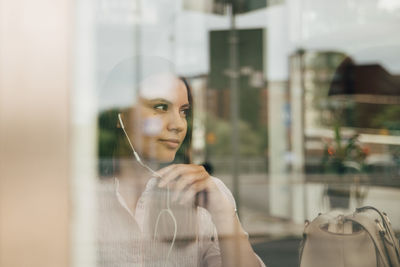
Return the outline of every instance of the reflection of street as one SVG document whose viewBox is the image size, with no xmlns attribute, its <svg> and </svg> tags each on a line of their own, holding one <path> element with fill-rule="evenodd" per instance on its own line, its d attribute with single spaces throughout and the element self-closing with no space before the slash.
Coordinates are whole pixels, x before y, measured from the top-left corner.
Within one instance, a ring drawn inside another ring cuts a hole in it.
<svg viewBox="0 0 400 267">
<path fill-rule="evenodd" d="M 299 266 L 298 257 L 299 259 L 299 247 L 301 240 L 299 237 L 289 237 L 280 239 L 272 240 L 265 240 L 261 242 L 254 241 L 252 244 L 254 250 L 261 258 L 265 264 L 269 267 L 295 267 Z"/>
<path fill-rule="evenodd" d="M 250 240 L 255 251 L 269 267 L 290 267 L 298 266 L 298 251 L 303 231 L 304 224 L 294 223 L 292 219 L 287 219 L 277 218 L 269 215 L 269 193 L 268 176 L 265 174 L 240 174 L 240 215 L 243 226 L 250 235 Z M 371 205 L 387 212 L 391 220 L 392 225 L 396 232 L 400 232 L 400 215 L 398 212 L 398 207 L 400 203 L 400 188 L 374 186 L 370 186 L 368 190 L 368 194 L 362 205 Z M 307 189 L 308 220 L 312 220 L 320 212 L 326 212 L 328 209 L 324 202 L 322 194 L 324 185 L 321 180 L 330 178 L 320 174 L 319 183 L 311 177 L 306 185 Z M 232 183 L 230 174 L 216 174 L 215 176 L 223 180 L 226 185 L 231 189 Z M 349 209 L 354 210 L 355 202 Z"/>
<path fill-rule="evenodd" d="M 243 226 L 250 235 L 250 240 L 254 250 L 268 267 L 293 267 L 298 266 L 298 251 L 303 229 L 303 225 L 296 224 L 286 219 L 274 218 L 268 215 L 269 197 L 268 191 L 267 176 L 264 174 L 248 174 L 240 176 L 240 194 L 241 206 L 240 215 Z M 223 180 L 226 185 L 231 188 L 231 175 L 215 175 Z"/>
<path fill-rule="evenodd" d="M 278 218 L 269 216 L 269 193 L 268 179 L 266 174 L 241 174 L 240 179 L 240 215 L 244 228 L 253 236 L 264 236 L 270 238 L 277 238 L 285 236 L 301 236 L 303 229 L 303 224 L 294 224 L 291 220 Z M 231 176 L 226 174 L 222 175 L 215 175 L 219 178 L 230 188 L 232 187 Z"/>
<path fill-rule="evenodd" d="M 268 184 L 268 176 L 262 173 L 258 174 L 240 174 L 240 213 L 242 221 L 248 231 L 253 234 L 259 235 L 278 236 L 301 235 L 302 225 L 293 223 L 291 219 L 279 219 L 275 217 L 271 217 L 269 213 L 270 207 L 269 192 L 274 189 L 276 185 Z M 362 205 L 372 205 L 387 212 L 391 218 L 392 224 L 395 230 L 400 231 L 400 215 L 397 208 L 400 204 L 400 187 L 386 187 L 378 185 L 367 185 L 367 194 Z M 316 174 L 308 175 L 306 186 L 306 197 L 308 214 L 306 219 L 312 219 L 320 212 L 325 212 L 329 209 L 323 195 L 324 185 L 323 180 L 332 182 L 332 174 L 325 175 L 320 174 L 316 180 Z M 215 176 L 221 179 L 230 189 L 232 185 L 231 176 L 227 174 L 220 175 L 216 174 Z M 302 184 L 291 184 L 288 188 L 287 197 L 291 197 L 291 189 Z M 357 206 L 356 201 L 352 199 L 350 207 L 351 210 Z"/>
</svg>

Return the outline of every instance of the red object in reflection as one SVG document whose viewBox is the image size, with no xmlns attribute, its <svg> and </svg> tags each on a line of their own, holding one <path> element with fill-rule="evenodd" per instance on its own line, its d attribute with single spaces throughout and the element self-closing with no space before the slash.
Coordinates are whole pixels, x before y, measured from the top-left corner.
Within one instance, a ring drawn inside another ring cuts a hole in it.
<svg viewBox="0 0 400 267">
<path fill-rule="evenodd" d="M 335 154 L 335 151 L 333 147 L 329 147 L 327 151 L 328 151 L 328 154 L 332 156 L 333 155 Z"/>
</svg>

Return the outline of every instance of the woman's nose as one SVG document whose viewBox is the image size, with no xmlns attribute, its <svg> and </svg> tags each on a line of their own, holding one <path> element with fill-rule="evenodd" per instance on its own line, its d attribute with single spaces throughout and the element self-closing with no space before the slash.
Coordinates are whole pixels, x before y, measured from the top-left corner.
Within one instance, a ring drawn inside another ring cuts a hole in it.
<svg viewBox="0 0 400 267">
<path fill-rule="evenodd" d="M 174 131 L 179 132 L 183 131 L 186 126 L 185 122 L 185 118 L 181 116 L 180 111 L 173 111 L 175 112 L 171 112 L 167 126 L 167 129 L 170 131 Z"/>
</svg>

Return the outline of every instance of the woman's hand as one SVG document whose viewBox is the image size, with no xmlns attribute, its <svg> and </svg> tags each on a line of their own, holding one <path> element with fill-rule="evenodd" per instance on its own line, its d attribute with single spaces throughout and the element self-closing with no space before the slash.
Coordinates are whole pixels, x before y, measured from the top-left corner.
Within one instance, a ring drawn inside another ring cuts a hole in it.
<svg viewBox="0 0 400 267">
<path fill-rule="evenodd" d="M 191 164 L 175 164 L 161 169 L 157 172 L 162 177 L 158 187 L 169 187 L 173 194 L 172 201 L 178 201 L 182 203 L 193 202 L 196 194 L 202 191 L 206 191 L 207 197 L 206 205 L 202 207 L 207 209 L 211 215 L 212 219 L 217 230 L 222 262 L 222 266 L 238 266 L 238 258 L 243 263 L 239 266 L 260 266 L 260 263 L 255 255 L 249 242 L 247 233 L 245 233 L 235 212 L 234 203 L 228 199 L 227 195 L 219 190 L 217 185 L 206 171 L 203 166 Z"/>
<path fill-rule="evenodd" d="M 161 169 L 157 172 L 162 177 L 158 187 L 164 187 L 168 186 L 173 193 L 171 200 L 174 201 L 178 201 L 183 204 L 194 200 L 196 194 L 205 191 L 206 197 L 207 199 L 202 202 L 197 203 L 207 209 L 211 214 L 213 218 L 222 216 L 228 214 L 234 214 L 234 206 L 218 188 L 217 186 L 203 166 L 192 164 L 173 164 Z"/>
</svg>

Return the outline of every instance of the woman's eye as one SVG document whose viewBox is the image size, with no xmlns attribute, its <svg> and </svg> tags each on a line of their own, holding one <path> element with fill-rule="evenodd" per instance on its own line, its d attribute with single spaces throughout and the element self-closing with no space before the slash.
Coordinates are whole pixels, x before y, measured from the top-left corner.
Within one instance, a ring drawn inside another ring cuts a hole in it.
<svg viewBox="0 0 400 267">
<path fill-rule="evenodd" d="M 158 104 L 154 106 L 154 109 L 163 111 L 167 111 L 168 109 L 168 105 L 166 104 Z"/>
<path fill-rule="evenodd" d="M 186 117 L 188 114 L 189 110 L 187 109 L 183 109 L 185 110 L 181 110 L 181 112 L 180 112 L 182 117 Z"/>
</svg>

